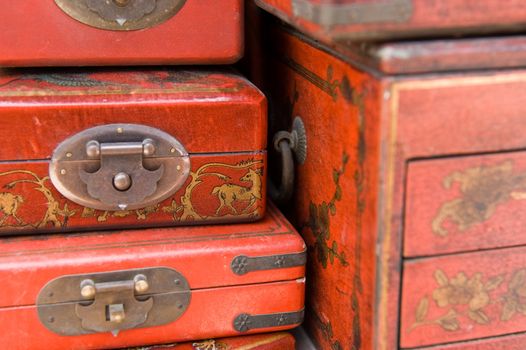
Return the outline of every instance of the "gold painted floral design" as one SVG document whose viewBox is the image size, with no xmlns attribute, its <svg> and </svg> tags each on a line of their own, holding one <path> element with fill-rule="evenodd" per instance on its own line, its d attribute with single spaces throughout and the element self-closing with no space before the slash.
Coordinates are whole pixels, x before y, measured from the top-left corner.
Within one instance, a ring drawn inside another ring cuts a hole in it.
<svg viewBox="0 0 526 350">
<path fill-rule="evenodd" d="M 2 187 L 6 190 L 0 192 L 0 229 L 21 228 L 42 228 L 50 226 L 56 228 L 66 227 L 70 218 L 75 216 L 83 218 L 94 218 L 99 222 L 105 222 L 110 218 L 125 218 L 133 215 L 138 220 L 147 220 L 152 214 L 165 213 L 174 221 L 199 220 L 211 220 L 230 217 L 243 218 L 250 218 L 256 215 L 263 204 L 263 160 L 250 159 L 236 164 L 216 163 L 209 163 L 205 164 L 190 174 L 191 181 L 186 187 L 183 194 L 179 199 L 173 198 L 169 204 L 164 206 L 158 204 L 131 211 L 102 211 L 83 207 L 79 210 L 70 210 L 66 201 L 53 191 L 48 176 L 40 177 L 35 173 L 27 170 L 16 170 L 0 173 L 0 177 L 17 177 L 12 181 L 7 183 Z M 24 198 L 24 190 L 16 191 L 18 184 L 29 184 L 35 186 L 31 188 L 41 193 L 45 199 L 46 210 L 41 219 L 35 222 L 27 223 L 19 215 L 20 208 L 24 205 L 31 205 L 30 200 Z M 195 190 L 206 183 L 213 184 L 208 182 L 212 177 L 220 180 L 216 186 L 212 188 L 209 194 L 211 198 L 217 200 L 219 204 L 213 215 L 206 215 L 196 210 L 193 198 Z M 227 169 L 241 171 L 243 175 L 239 178 L 232 178 L 227 175 Z"/>
<path fill-rule="evenodd" d="M 198 342 L 192 344 L 193 349 L 196 350 L 225 350 L 227 349 L 227 345 L 218 341 L 214 340 L 210 339 L 212 340 L 206 340 Z"/>
<path fill-rule="evenodd" d="M 463 272 L 459 272 L 456 276 L 449 278 L 442 270 L 438 269 L 434 274 L 435 280 L 439 286 L 432 292 L 432 298 L 438 307 L 445 310 L 440 317 L 432 319 L 427 319 L 430 301 L 428 296 L 423 297 L 416 308 L 415 323 L 411 326 L 411 330 L 418 327 L 433 324 L 438 325 L 447 331 L 455 331 L 460 329 L 460 322 L 466 318 L 477 324 L 484 325 L 488 324 L 492 321 L 485 311 L 485 309 L 491 302 L 490 292 L 500 286 L 504 279 L 504 275 L 494 276 L 486 280 L 482 273 L 476 273 L 469 277 Z"/>
<path fill-rule="evenodd" d="M 526 269 L 520 269 L 514 273 L 512 277 L 508 284 L 508 293 L 502 297 L 504 304 L 501 317 L 501 320 L 506 321 L 510 320 L 517 314 L 521 314 L 526 316 Z"/>
<path fill-rule="evenodd" d="M 513 161 L 507 160 L 495 166 L 480 166 L 454 172 L 446 177 L 443 181 L 444 188 L 450 189 L 455 182 L 460 184 L 461 197 L 447 202 L 442 205 L 432 223 L 432 229 L 435 234 L 443 237 L 448 236 L 450 232 L 443 227 L 443 223 L 448 219 L 454 223 L 461 232 L 487 220 L 493 215 L 498 206 L 513 199 L 526 199 L 526 173 L 514 173 Z"/>
<path fill-rule="evenodd" d="M 67 202 L 61 207 L 60 203 L 55 197 L 53 193 L 46 185 L 49 180 L 49 176 L 41 177 L 31 171 L 23 170 L 15 170 L 2 173 L 0 173 L 0 177 L 14 175 L 21 177 L 4 185 L 5 189 L 10 190 L 14 189 L 19 184 L 25 183 L 35 185 L 34 189 L 42 194 L 46 200 L 46 210 L 42 217 L 39 221 L 32 223 L 26 223 L 17 215 L 21 205 L 27 201 L 20 195 L 9 192 L 0 192 L 0 212 L 3 216 L 0 220 L 0 226 L 5 228 L 14 227 L 25 227 L 42 228 L 50 225 L 56 228 L 66 226 L 69 218 L 76 214 L 76 210 L 69 210 Z M 6 222 L 11 218 L 16 221 L 9 224 Z"/>
<path fill-rule="evenodd" d="M 348 155 L 344 154 L 342 158 L 342 165 L 340 169 L 334 169 L 333 174 L 333 180 L 336 187 L 335 192 L 329 203 L 323 202 L 317 205 L 311 202 L 309 209 L 309 222 L 305 225 L 312 233 L 315 237 L 316 241 L 314 245 L 318 260 L 325 269 L 330 261 L 332 265 L 336 258 L 342 265 L 347 266 L 348 262 L 345 252 L 341 250 L 335 240 L 330 241 L 331 236 L 330 229 L 330 217 L 336 215 L 336 202 L 342 200 L 342 189 L 340 185 L 340 179 L 344 172 L 349 159 Z"/>
</svg>

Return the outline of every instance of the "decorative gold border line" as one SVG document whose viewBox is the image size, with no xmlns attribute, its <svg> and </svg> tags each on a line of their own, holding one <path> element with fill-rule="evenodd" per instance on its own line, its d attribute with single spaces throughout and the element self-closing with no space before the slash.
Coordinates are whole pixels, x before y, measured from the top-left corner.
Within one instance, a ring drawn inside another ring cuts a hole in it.
<svg viewBox="0 0 526 350">
<path fill-rule="evenodd" d="M 199 93 L 218 93 L 235 92 L 239 90 L 237 87 L 223 88 L 218 88 L 202 87 L 200 88 L 188 86 L 181 86 L 181 87 L 169 89 L 129 89 L 123 88 L 119 89 L 77 90 L 62 91 L 60 90 L 48 90 L 44 89 L 29 91 L 8 91 L 4 92 L 0 91 L 0 97 L 27 97 L 50 96 L 82 96 L 105 95 L 118 95 L 141 94 L 161 94 L 166 95 L 166 94 L 186 92 Z"/>
</svg>

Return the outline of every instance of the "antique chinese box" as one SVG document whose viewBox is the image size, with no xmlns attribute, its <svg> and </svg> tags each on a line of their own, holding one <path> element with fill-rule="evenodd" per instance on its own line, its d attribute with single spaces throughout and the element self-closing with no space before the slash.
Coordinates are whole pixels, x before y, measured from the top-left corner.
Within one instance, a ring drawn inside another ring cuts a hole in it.
<svg viewBox="0 0 526 350">
<path fill-rule="evenodd" d="M 0 272 L 5 280 L 0 298 L 0 325 L 2 329 L 2 346 L 7 349 L 35 349 L 45 344 L 46 349 L 93 349 L 125 347 L 240 335 L 289 329 L 301 323 L 303 317 L 305 246 L 303 240 L 276 209 L 271 207 L 265 218 L 257 223 L 103 232 L 94 232 L 72 235 L 26 236 L 0 240 Z"/>
<path fill-rule="evenodd" d="M 176 0 L 17 0 L 3 6 L 0 12 L 0 66 L 66 66 L 196 64 L 222 64 L 235 62 L 242 56 L 243 46 L 242 24 L 243 0 Z"/>
<path fill-rule="evenodd" d="M 302 119 L 306 131 L 307 155 L 303 164 L 296 163 L 296 190 L 287 213 L 306 241 L 309 250 L 306 327 L 321 349 L 523 349 L 526 336 L 526 236 L 524 232 L 526 205 L 526 107 L 526 36 L 385 43 L 364 48 L 340 47 L 336 53 L 265 14 L 261 19 L 261 34 L 253 27 L 249 29 L 252 77 L 269 98 L 271 135 L 280 130 L 290 130 L 294 120 Z"/>
<path fill-rule="evenodd" d="M 213 223 L 257 220 L 263 216 L 265 207 L 266 117 L 266 101 L 261 92 L 245 79 L 227 70 L 200 70 L 171 69 L 167 70 L 141 70 L 44 71 L 8 70 L 0 73 L 0 138 L 4 141 L 0 156 L 0 230 L 2 234 L 132 227 L 165 226 L 192 223 Z"/>
<path fill-rule="evenodd" d="M 129 350 L 296 350 L 294 337 L 290 333 L 282 332 L 277 332 L 275 333 L 262 334 L 216 339 L 211 339 L 195 341 L 184 343 L 160 345 L 158 346 L 149 346 L 132 349 Z"/>
<path fill-rule="evenodd" d="M 255 0 L 258 5 L 291 24 L 302 31 L 327 42 L 383 40 L 389 38 L 404 38 L 427 37 L 464 34 L 483 34 L 505 32 L 517 32 L 526 29 L 526 4 L 520 0 L 389 0 Z"/>
</svg>

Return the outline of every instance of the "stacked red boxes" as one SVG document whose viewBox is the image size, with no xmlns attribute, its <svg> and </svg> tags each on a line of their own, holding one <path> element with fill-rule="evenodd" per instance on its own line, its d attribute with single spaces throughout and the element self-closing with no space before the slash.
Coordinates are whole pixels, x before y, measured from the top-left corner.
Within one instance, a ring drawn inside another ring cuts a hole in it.
<svg viewBox="0 0 526 350">
<path fill-rule="evenodd" d="M 243 0 L 21 0 L 0 10 L 0 134 L 5 143 L 0 156 L 0 268 L 6 284 L 0 300 L 0 324 L 3 328 L 2 346 L 11 349 L 87 349 L 118 348 L 187 341 L 197 348 L 211 348 L 198 339 L 229 337 L 286 330 L 297 326 L 303 321 L 306 248 L 301 237 L 272 204 L 267 205 L 267 108 L 265 95 L 232 68 L 217 65 L 235 63 L 243 54 Z M 264 349 L 292 349 L 295 345 L 291 335 L 280 333 L 214 342 L 213 348 L 255 346 Z M 174 66 L 181 65 L 216 65 L 212 67 Z"/>
</svg>

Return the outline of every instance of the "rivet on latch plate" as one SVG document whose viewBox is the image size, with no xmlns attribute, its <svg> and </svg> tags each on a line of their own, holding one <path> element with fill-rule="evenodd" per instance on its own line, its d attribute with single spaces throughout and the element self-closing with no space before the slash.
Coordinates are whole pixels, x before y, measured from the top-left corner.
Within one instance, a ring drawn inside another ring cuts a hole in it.
<svg viewBox="0 0 526 350">
<path fill-rule="evenodd" d="M 50 282 L 40 291 L 37 302 L 37 308 L 40 320 L 50 330 L 61 335 L 74 335 L 104 332 L 111 332 L 115 337 L 121 331 L 126 329 L 148 327 L 165 324 L 173 321 L 180 317 L 187 309 L 190 301 L 191 293 L 188 283 L 182 275 L 173 269 L 163 267 L 157 268 L 130 270 L 82 275 L 73 275 L 60 277 Z M 180 283 L 173 283 L 176 279 Z"/>
<path fill-rule="evenodd" d="M 88 129 L 75 135 L 64 141 L 55 149 L 50 166 L 50 178 L 55 187 L 67 198 L 86 207 L 102 210 L 134 210 L 156 204 L 174 193 L 185 183 L 190 171 L 190 159 L 184 147 L 173 137 L 157 129 L 141 125 L 129 124 L 111 124 Z"/>
</svg>

